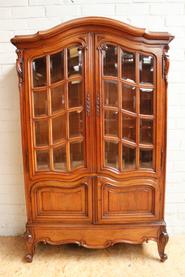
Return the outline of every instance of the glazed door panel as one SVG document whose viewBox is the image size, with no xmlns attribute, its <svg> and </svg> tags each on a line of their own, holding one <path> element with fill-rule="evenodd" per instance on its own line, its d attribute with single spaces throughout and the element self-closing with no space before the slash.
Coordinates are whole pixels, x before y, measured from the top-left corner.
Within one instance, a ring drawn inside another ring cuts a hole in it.
<svg viewBox="0 0 185 277">
<path fill-rule="evenodd" d="M 160 161 L 159 144 L 160 138 L 155 125 L 157 125 L 159 130 L 160 122 L 157 122 L 157 111 L 156 107 L 157 95 L 156 75 L 157 65 L 157 57 L 152 53 L 156 51 L 152 49 L 150 54 L 147 48 L 139 51 L 137 46 L 130 49 L 126 43 L 117 38 L 115 39 L 109 36 L 102 35 L 97 35 L 95 40 L 96 44 L 96 63 L 97 77 L 96 86 L 97 114 L 96 118 L 97 132 L 97 148 L 98 172 L 112 173 L 123 177 L 127 174 L 131 173 L 136 175 L 140 172 L 151 173 L 159 172 Z"/>
<path fill-rule="evenodd" d="M 64 176 L 68 176 L 74 172 L 87 172 L 91 171 L 91 166 L 90 162 L 91 150 L 89 146 L 90 141 L 89 136 L 89 128 L 91 120 L 86 109 L 86 101 L 92 91 L 88 89 L 88 54 L 88 36 L 84 35 L 84 40 L 77 38 L 71 38 L 70 42 L 62 42 L 64 46 L 61 45 L 59 49 L 50 51 L 46 49 L 47 54 L 35 56 L 29 59 L 31 78 L 30 88 L 31 126 L 33 140 L 31 145 L 32 151 L 33 174 L 54 173 L 59 174 Z"/>
</svg>

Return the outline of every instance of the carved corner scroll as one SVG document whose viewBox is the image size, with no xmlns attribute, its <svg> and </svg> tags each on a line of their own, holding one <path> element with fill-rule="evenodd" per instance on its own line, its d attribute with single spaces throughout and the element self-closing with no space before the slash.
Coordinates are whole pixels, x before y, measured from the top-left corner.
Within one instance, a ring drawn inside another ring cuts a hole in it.
<svg viewBox="0 0 185 277">
<path fill-rule="evenodd" d="M 85 50 L 88 50 L 88 47 L 86 43 L 84 43 L 84 44 L 79 46 L 78 49 L 78 51 L 83 50 L 81 51 Z"/>
<path fill-rule="evenodd" d="M 167 54 L 169 49 L 169 46 L 165 46 L 162 59 L 163 67 L 163 78 L 165 81 L 167 85 L 168 83 L 168 78 L 169 64 L 170 64 L 169 59 L 169 55 Z"/>
<path fill-rule="evenodd" d="M 17 49 L 16 51 L 17 57 L 16 64 L 16 68 L 19 81 L 19 89 L 21 93 L 22 90 L 22 85 L 24 81 L 24 67 L 23 54 L 23 50 Z"/>
<path fill-rule="evenodd" d="M 106 44 L 107 43 L 103 43 L 97 47 L 98 50 L 102 52 L 102 51 L 106 51 L 108 48 Z"/>
</svg>

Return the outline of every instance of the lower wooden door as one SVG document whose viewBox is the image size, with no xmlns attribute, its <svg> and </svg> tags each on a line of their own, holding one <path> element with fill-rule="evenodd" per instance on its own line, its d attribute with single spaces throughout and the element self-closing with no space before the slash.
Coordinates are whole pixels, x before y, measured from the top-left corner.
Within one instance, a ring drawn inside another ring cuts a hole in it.
<svg viewBox="0 0 185 277">
<path fill-rule="evenodd" d="M 47 222 L 74 223 L 92 223 L 92 179 L 89 177 L 85 177 L 77 181 L 55 181 L 51 180 L 38 182 L 33 185 L 31 191 L 31 203 L 32 215 L 33 221 Z"/>
<path fill-rule="evenodd" d="M 112 179 L 103 177 L 98 177 L 96 186 L 97 212 L 97 223 L 116 223 L 123 224 L 129 222 L 135 222 L 150 221 L 157 220 L 159 216 L 159 209 L 158 205 L 160 196 L 158 188 L 158 184 L 154 181 L 150 179 L 141 178 L 139 179 L 133 179 L 125 181 L 116 181 Z"/>
</svg>

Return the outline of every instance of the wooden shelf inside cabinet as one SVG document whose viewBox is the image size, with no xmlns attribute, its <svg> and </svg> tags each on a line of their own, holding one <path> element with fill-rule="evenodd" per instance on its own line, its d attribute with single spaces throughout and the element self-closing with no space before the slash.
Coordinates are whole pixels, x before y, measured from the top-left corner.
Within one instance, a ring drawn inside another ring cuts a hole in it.
<svg viewBox="0 0 185 277">
<path fill-rule="evenodd" d="M 161 261 L 166 260 L 167 256 L 164 252 L 168 237 L 164 220 L 165 167 L 166 159 L 166 105 L 167 76 L 169 67 L 168 48 L 173 36 L 166 32 L 149 32 L 109 18 L 99 17 L 86 17 L 69 21 L 46 31 L 40 31 L 33 35 L 16 36 L 10 40 L 17 48 L 17 59 L 16 63 L 20 89 L 23 154 L 27 208 L 26 240 L 27 250 L 26 260 L 31 263 L 36 245 L 39 241 L 54 244 L 76 243 L 88 248 L 104 248 L 119 242 L 142 243 L 151 239 L 157 242 Z"/>
</svg>

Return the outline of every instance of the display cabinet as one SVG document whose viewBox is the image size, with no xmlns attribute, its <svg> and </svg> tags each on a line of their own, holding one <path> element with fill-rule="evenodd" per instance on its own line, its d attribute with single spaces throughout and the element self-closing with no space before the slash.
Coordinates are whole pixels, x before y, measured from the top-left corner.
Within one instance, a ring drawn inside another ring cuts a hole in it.
<svg viewBox="0 0 185 277">
<path fill-rule="evenodd" d="M 41 242 L 55 244 L 75 243 L 90 248 L 104 248 L 122 242 L 140 244 L 151 239 L 156 241 L 161 261 L 167 258 L 164 249 L 168 239 L 164 217 L 165 173 L 166 161 L 166 120 L 167 102 L 168 44 L 174 37 L 168 33 L 148 32 L 144 29 L 133 27 L 112 19 L 97 17 L 87 17 L 69 21 L 47 31 L 38 32 L 34 35 L 16 36 L 10 41 L 17 47 L 17 69 L 19 80 L 24 170 L 27 213 L 27 221 L 25 234 L 27 249 L 26 260 L 31 262 L 37 243 Z"/>
</svg>

